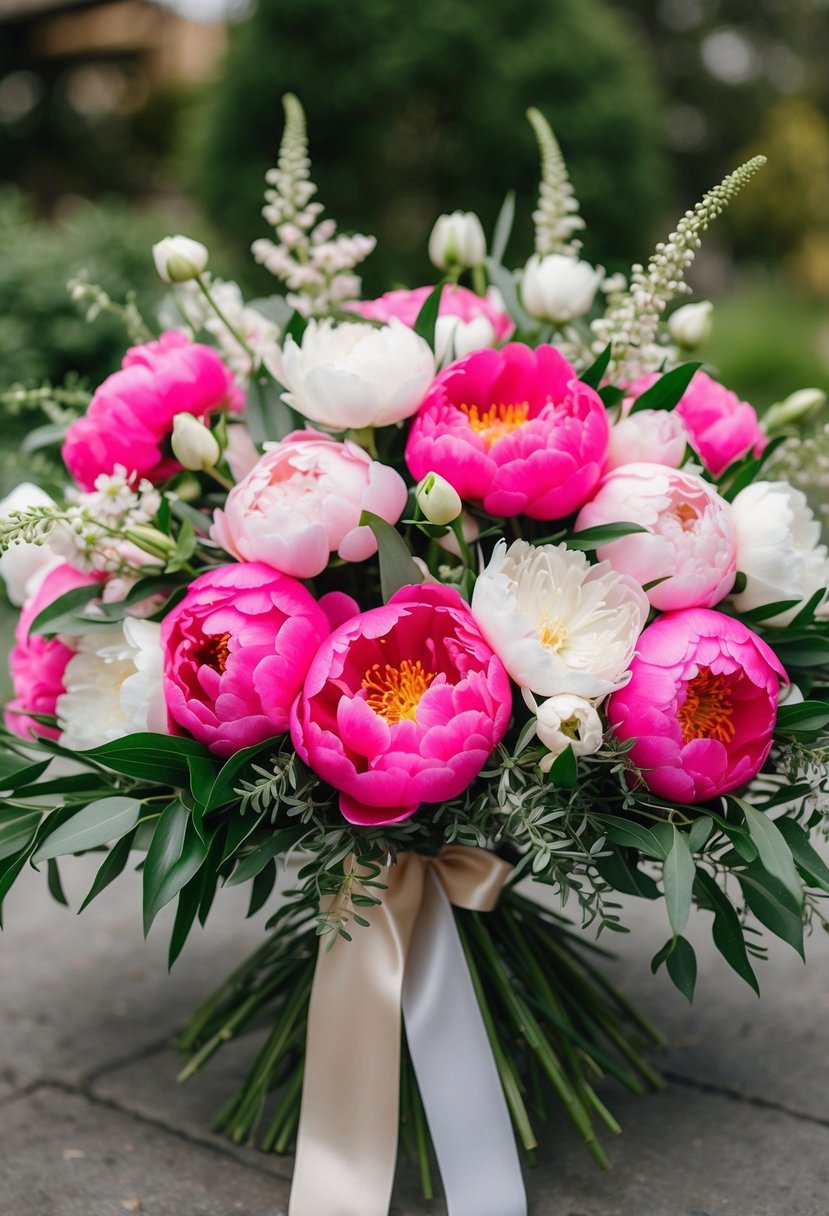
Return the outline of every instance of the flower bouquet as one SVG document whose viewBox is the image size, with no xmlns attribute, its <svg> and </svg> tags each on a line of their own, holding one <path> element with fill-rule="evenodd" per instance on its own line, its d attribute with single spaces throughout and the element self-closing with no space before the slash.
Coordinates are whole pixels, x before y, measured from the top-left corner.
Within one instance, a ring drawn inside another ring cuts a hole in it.
<svg viewBox="0 0 829 1216">
<path fill-rule="evenodd" d="M 693 904 L 711 913 L 714 942 L 737 974 L 755 988 L 761 926 L 803 952 L 804 928 L 821 921 L 829 871 L 813 841 L 825 828 L 829 765 L 829 558 L 804 495 L 773 470 L 782 429 L 816 401 L 801 391 L 766 422 L 687 354 L 705 338 L 710 304 L 685 305 L 663 322 L 708 224 L 763 162 L 750 161 L 714 188 L 628 281 L 580 260 L 578 207 L 552 130 L 531 110 L 543 162 L 534 253 L 518 275 L 502 265 L 515 204 L 508 195 L 489 248 L 475 215 L 440 217 L 429 245 L 441 282 L 362 301 L 355 269 L 374 241 L 340 234 L 314 198 L 302 108 L 289 96 L 278 167 L 269 174 L 264 215 L 276 231 L 253 252 L 286 286 L 288 294 L 246 303 L 237 285 L 210 276 L 206 248 L 181 236 L 160 241 L 153 254 L 170 291 L 157 332 L 90 283 L 73 284 L 76 298 L 123 315 L 133 345 L 79 415 L 77 386 L 11 391 L 48 414 L 28 442 L 53 485 L 48 445 L 58 440 L 71 483 L 57 499 L 28 484 L 5 503 L 0 567 L 19 612 L 1 754 L 0 900 L 25 866 L 44 867 L 52 894 L 63 900 L 58 859 L 92 851 L 103 855 L 85 906 L 134 862 L 142 868 L 144 929 L 175 899 L 170 964 L 225 885 L 249 885 L 251 914 L 261 909 L 285 874 L 261 947 L 216 990 L 181 1033 L 184 1079 L 251 1026 L 267 1033 L 242 1087 L 215 1122 L 234 1139 L 296 1154 L 291 1216 L 387 1213 L 400 1132 L 430 1196 L 435 1158 L 452 1212 L 509 1216 L 527 1211 L 521 1171 L 550 1098 L 561 1102 L 599 1164 L 606 1162 L 596 1128 L 619 1130 L 594 1083 L 609 1074 L 636 1092 L 660 1083 L 644 1052 L 660 1038 L 605 975 L 584 929 L 622 931 L 618 892 L 664 904 L 665 944 L 653 961 L 691 999 L 697 960 L 683 932 Z"/>
</svg>

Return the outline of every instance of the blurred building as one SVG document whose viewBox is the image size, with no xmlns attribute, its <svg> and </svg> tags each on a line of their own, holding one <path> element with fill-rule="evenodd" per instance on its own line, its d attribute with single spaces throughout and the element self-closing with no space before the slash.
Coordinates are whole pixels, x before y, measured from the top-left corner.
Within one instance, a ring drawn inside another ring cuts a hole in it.
<svg viewBox="0 0 829 1216">
<path fill-rule="evenodd" d="M 93 194 L 111 189 L 137 195 L 163 186 L 165 153 L 171 148 L 176 118 L 190 90 L 212 71 L 226 44 L 225 20 L 193 20 L 150 0 L 0 0 L 0 176 L 12 179 L 48 207 L 63 193 Z M 202 11 L 218 11 L 207 3 Z"/>
</svg>

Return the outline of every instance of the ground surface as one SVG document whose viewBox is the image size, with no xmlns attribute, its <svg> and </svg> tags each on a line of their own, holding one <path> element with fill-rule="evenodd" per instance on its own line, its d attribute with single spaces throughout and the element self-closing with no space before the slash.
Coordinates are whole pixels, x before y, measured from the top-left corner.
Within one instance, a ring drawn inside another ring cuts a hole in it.
<svg viewBox="0 0 829 1216">
<path fill-rule="evenodd" d="M 110 888 L 79 918 L 51 901 L 42 876 L 30 872 L 7 900 L 4 934 L 0 938 L 0 1212 L 5 1216 L 275 1216 L 286 1211 L 290 1162 L 232 1146 L 207 1131 L 211 1116 L 230 1092 L 248 1046 L 236 1045 L 187 1087 L 176 1086 L 171 1037 L 186 1015 L 261 936 L 261 920 L 245 922 L 237 891 L 221 892 L 206 931 L 193 936 L 170 977 L 165 964 L 167 922 L 157 924 L 147 945 L 141 940 L 138 881 L 131 875 Z M 632 906 L 629 920 L 636 928 L 612 972 L 668 1034 L 672 1045 L 659 1061 L 670 1084 L 662 1095 L 633 1099 L 607 1085 L 601 1092 L 623 1124 L 623 1134 L 607 1145 L 615 1168 L 600 1175 L 563 1120 L 548 1129 L 540 1166 L 527 1173 L 532 1216 L 829 1216 L 829 938 L 811 939 L 808 968 L 782 944 L 761 969 L 762 1003 L 708 949 L 708 917 L 699 914 L 692 935 L 700 948 L 701 968 L 696 1005 L 690 1009 L 662 977 L 652 978 L 646 962 L 666 937 L 662 908 Z M 392 1216 L 444 1216 L 442 1203 L 424 1203 L 411 1176 L 402 1173 Z M 76 908 L 94 871 L 86 858 L 64 866 L 67 891 Z"/>
</svg>

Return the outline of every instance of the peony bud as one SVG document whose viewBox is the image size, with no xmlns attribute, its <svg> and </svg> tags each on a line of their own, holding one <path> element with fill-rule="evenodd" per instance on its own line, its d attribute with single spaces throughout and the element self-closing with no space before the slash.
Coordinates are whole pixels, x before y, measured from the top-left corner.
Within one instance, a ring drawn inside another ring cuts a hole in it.
<svg viewBox="0 0 829 1216">
<path fill-rule="evenodd" d="M 669 318 L 667 324 L 670 336 L 679 346 L 687 350 L 692 350 L 704 344 L 709 338 L 711 331 L 711 314 L 714 306 L 708 301 L 684 305 L 676 310 Z"/>
<path fill-rule="evenodd" d="M 603 740 L 603 729 L 600 717 L 591 702 L 575 694 L 561 693 L 546 699 L 538 705 L 536 729 L 539 740 L 548 750 L 548 754 L 541 759 L 539 766 L 542 771 L 549 771 L 555 759 L 569 746 L 576 756 L 593 754 L 601 747 Z"/>
<path fill-rule="evenodd" d="M 462 502 L 455 489 L 439 474 L 430 471 L 416 487 L 416 501 L 426 520 L 433 525 L 449 525 L 462 513 Z"/>
<path fill-rule="evenodd" d="M 783 400 L 770 406 L 764 415 L 761 424 L 764 431 L 768 434 L 807 419 L 817 413 L 826 403 L 827 393 L 819 388 L 805 388 L 794 392 Z"/>
<path fill-rule="evenodd" d="M 595 293 L 604 276 L 603 267 L 595 268 L 587 262 L 557 254 L 541 257 L 534 253 L 524 268 L 521 285 L 522 302 L 527 312 L 535 319 L 561 325 L 588 312 L 592 305 Z"/>
<path fill-rule="evenodd" d="M 174 416 L 171 444 L 174 455 L 184 468 L 194 471 L 208 470 L 215 467 L 220 457 L 220 447 L 211 430 L 191 414 L 183 412 Z"/>
<path fill-rule="evenodd" d="M 165 560 L 172 558 L 176 550 L 176 543 L 172 538 L 151 525 L 143 524 L 136 524 L 125 528 L 124 533 L 124 538 L 151 556 Z"/>
<path fill-rule="evenodd" d="M 456 211 L 438 217 L 429 239 L 428 248 L 430 260 L 438 269 L 469 269 L 482 265 L 486 257 L 486 241 L 481 223 L 476 213 Z"/>
<path fill-rule="evenodd" d="M 151 247 L 157 272 L 164 282 L 169 283 L 185 282 L 196 278 L 206 269 L 208 262 L 208 250 L 203 244 L 182 235 L 165 238 Z"/>
</svg>

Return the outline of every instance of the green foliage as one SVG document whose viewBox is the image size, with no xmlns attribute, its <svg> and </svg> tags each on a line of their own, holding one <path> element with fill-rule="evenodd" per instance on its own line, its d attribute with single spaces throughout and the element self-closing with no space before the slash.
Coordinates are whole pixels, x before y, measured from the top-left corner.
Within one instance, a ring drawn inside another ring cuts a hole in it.
<svg viewBox="0 0 829 1216">
<path fill-rule="evenodd" d="M 421 280 L 427 275 L 426 239 L 437 214 L 457 208 L 478 210 L 487 228 L 492 228 L 507 187 L 515 187 L 522 206 L 515 251 L 526 257 L 532 242 L 531 212 L 538 184 L 538 151 L 524 114 L 535 105 L 549 120 L 564 150 L 577 197 L 591 227 L 585 254 L 631 258 L 647 247 L 664 203 L 664 165 L 660 152 L 660 109 L 646 57 L 630 36 L 625 21 L 598 0 L 519 0 L 509 7 L 495 1 L 471 6 L 463 0 L 413 0 L 402 19 L 395 0 L 261 0 L 252 18 L 234 29 L 222 79 L 210 85 L 191 127 L 190 174 L 207 213 L 245 244 L 268 231 L 259 213 L 265 171 L 274 163 L 280 135 L 279 100 L 285 92 L 295 92 L 307 110 L 314 180 L 343 227 L 377 235 L 380 246 L 365 265 L 366 290 L 384 290 L 394 279 Z"/>
</svg>

